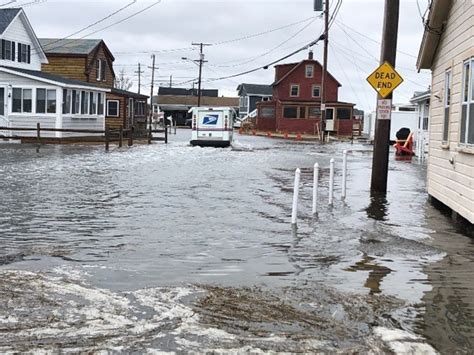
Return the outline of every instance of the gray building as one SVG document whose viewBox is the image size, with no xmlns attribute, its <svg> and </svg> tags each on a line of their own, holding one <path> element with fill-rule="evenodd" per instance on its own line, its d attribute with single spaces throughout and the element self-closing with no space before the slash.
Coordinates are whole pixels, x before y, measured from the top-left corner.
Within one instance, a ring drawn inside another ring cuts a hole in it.
<svg viewBox="0 0 474 355">
<path fill-rule="evenodd" d="M 251 84 L 241 83 L 237 88 L 239 99 L 239 114 L 240 118 L 242 118 L 254 111 L 258 102 L 263 101 L 269 101 L 272 97 L 273 89 L 271 85 L 267 85 Z"/>
</svg>

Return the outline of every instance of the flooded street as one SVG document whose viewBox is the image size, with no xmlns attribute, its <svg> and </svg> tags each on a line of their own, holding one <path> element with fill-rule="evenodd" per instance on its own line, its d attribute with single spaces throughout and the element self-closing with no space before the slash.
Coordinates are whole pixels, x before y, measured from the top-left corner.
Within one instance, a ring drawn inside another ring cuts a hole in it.
<svg viewBox="0 0 474 355">
<path fill-rule="evenodd" d="M 188 351 L 247 352 L 324 352 L 473 353 L 474 339 L 474 240 L 452 226 L 451 220 L 429 204 L 425 190 L 425 168 L 417 162 L 391 162 L 387 200 L 369 198 L 371 145 L 343 143 L 320 144 L 302 143 L 239 135 L 232 149 L 190 147 L 190 130 L 179 130 L 169 144 L 141 145 L 104 152 L 103 147 L 43 146 L 37 154 L 34 146 L 0 143 L 0 352 L 54 350 L 69 352 L 107 350 L 121 352 Z M 290 220 L 294 170 L 302 168 L 298 230 L 292 231 Z M 316 161 L 320 166 L 319 214 L 316 220 L 311 214 L 312 167 Z M 349 150 L 348 195 L 343 203 L 340 198 L 342 150 Z M 334 207 L 327 207 L 329 159 L 336 158 L 336 190 Z"/>
</svg>

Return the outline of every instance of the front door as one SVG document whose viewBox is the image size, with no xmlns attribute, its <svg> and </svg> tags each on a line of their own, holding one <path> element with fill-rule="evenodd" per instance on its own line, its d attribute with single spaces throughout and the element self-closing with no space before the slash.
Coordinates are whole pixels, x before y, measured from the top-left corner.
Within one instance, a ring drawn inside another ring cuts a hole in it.
<svg viewBox="0 0 474 355">
<path fill-rule="evenodd" d="M 6 90 L 7 92 L 6 87 L 4 87 L 0 86 L 0 127 L 9 127 L 9 122 L 7 118 L 7 111 Z M 8 136 L 10 135 L 10 131 L 2 130 L 0 128 L 0 135 L 4 136 Z"/>
<path fill-rule="evenodd" d="M 326 108 L 325 112 L 326 118 L 326 123 L 325 130 L 328 131 L 334 131 L 334 108 Z"/>
</svg>

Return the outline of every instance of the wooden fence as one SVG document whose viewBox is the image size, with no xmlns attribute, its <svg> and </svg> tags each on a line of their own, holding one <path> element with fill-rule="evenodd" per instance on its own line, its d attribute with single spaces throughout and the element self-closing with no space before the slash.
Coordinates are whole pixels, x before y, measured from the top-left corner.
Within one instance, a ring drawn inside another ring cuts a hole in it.
<svg viewBox="0 0 474 355">
<path fill-rule="evenodd" d="M 125 139 L 129 147 L 134 144 L 134 139 L 141 138 L 146 138 L 149 145 L 153 141 L 164 141 L 166 145 L 168 142 L 168 129 L 148 129 L 146 136 L 138 137 L 134 136 L 134 128 L 128 129 L 111 129 L 107 127 L 103 130 L 79 129 L 42 128 L 39 122 L 35 128 L 31 127 L 12 127 L 0 126 L 0 132 L 36 132 L 36 136 L 6 135 L 0 137 L 4 139 L 19 139 L 23 141 L 29 141 L 34 142 L 39 145 L 44 144 L 61 142 L 76 143 L 104 143 L 106 151 L 108 151 L 110 143 L 116 142 L 121 148 Z M 67 137 L 58 138 L 54 137 L 46 137 L 42 136 L 41 132 L 60 132 L 65 133 L 88 134 L 93 136 Z M 164 137 L 154 137 L 152 133 L 164 133 Z"/>
</svg>

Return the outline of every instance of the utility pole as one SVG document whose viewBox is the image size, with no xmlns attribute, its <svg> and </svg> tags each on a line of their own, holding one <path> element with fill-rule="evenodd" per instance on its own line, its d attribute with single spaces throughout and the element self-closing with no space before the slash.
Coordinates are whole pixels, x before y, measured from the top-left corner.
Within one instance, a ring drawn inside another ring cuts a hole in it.
<svg viewBox="0 0 474 355">
<path fill-rule="evenodd" d="M 205 46 L 209 46 L 212 44 L 201 43 L 203 42 L 200 43 L 192 43 L 192 45 L 201 47 L 200 48 L 200 59 L 198 60 L 199 64 L 199 70 L 198 89 L 198 107 L 200 107 L 201 99 L 201 85 L 202 73 L 202 69 L 203 63 L 204 63 L 208 62 L 204 60 L 203 47 Z"/>
<path fill-rule="evenodd" d="M 328 51 L 328 45 L 329 23 L 329 0 L 325 0 L 324 20 L 325 24 L 324 39 L 323 64 L 322 78 L 321 85 L 321 114 L 320 127 L 321 141 L 325 140 L 324 139 L 324 132 L 326 121 L 326 97 L 327 89 L 326 91 L 327 83 L 327 73 Z"/>
<path fill-rule="evenodd" d="M 371 195 L 386 194 L 387 188 L 389 152 L 390 130 L 390 119 L 381 120 L 378 116 L 376 120 L 374 143 L 374 147 L 371 182 Z M 395 68 L 397 44 L 399 16 L 399 0 L 385 0 L 385 7 L 381 53 L 380 63 L 387 61 Z M 385 98 L 392 101 L 392 93 Z M 379 94 L 378 100 L 382 98 Z"/>
<path fill-rule="evenodd" d="M 152 71 L 151 88 L 150 101 L 149 120 L 149 126 L 151 130 L 153 111 L 153 105 L 152 107 L 153 101 L 153 97 L 154 83 L 154 79 L 155 69 L 157 69 L 155 66 L 155 54 L 152 54 L 152 65 L 151 67 Z"/>
<path fill-rule="evenodd" d="M 138 63 L 138 71 L 133 72 L 138 74 L 138 94 L 140 94 L 141 88 L 141 74 L 142 74 L 145 72 L 141 70 L 141 65 L 142 64 Z"/>
</svg>

